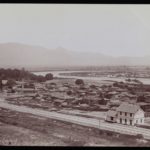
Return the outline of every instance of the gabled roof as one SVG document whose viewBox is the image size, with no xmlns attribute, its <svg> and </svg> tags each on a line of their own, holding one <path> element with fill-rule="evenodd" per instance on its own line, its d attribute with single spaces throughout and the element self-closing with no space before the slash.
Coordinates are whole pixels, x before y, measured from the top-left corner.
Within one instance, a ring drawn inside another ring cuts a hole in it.
<svg viewBox="0 0 150 150">
<path fill-rule="evenodd" d="M 117 111 L 123 112 L 136 113 L 140 108 L 141 110 L 140 106 L 133 104 L 126 103 L 122 103 L 117 109 Z"/>
</svg>

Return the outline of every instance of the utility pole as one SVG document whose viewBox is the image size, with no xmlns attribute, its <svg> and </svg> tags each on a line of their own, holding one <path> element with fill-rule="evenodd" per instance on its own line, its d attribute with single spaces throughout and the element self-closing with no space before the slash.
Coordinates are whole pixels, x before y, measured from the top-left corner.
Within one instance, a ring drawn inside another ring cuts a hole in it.
<svg viewBox="0 0 150 150">
<path fill-rule="evenodd" d="M 101 131 L 100 126 L 100 118 L 99 120 L 99 134 L 101 134 L 101 132 L 100 129 Z"/>
</svg>

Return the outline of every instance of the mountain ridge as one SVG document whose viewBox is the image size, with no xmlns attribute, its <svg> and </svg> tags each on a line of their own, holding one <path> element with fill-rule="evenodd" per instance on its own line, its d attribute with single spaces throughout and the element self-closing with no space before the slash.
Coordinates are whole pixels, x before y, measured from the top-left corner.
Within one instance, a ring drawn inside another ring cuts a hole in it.
<svg viewBox="0 0 150 150">
<path fill-rule="evenodd" d="M 29 67 L 40 66 L 38 67 L 45 66 L 54 67 L 54 66 L 58 67 L 65 66 L 86 66 L 91 65 L 89 66 L 96 65 L 150 65 L 150 56 L 135 57 L 121 56 L 116 57 L 96 52 L 81 52 L 71 51 L 62 47 L 61 46 L 53 49 L 49 49 L 41 46 L 36 45 L 30 45 L 26 44 L 9 42 L 10 43 L 0 43 L 0 63 L 1 67 Z"/>
</svg>

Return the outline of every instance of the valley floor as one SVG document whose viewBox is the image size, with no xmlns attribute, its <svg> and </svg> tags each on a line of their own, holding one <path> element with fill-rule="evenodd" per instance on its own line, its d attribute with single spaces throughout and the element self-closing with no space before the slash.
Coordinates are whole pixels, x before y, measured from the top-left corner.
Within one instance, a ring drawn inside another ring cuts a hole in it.
<svg viewBox="0 0 150 150">
<path fill-rule="evenodd" d="M 0 111 L 0 145 L 12 145 L 29 146 L 33 145 L 40 146 L 150 146 L 150 142 L 147 140 L 139 140 L 135 137 L 133 138 L 132 136 L 120 134 L 116 134 L 111 132 L 107 132 L 103 130 L 100 130 L 95 128 L 82 126 L 82 125 L 73 124 L 70 122 L 66 122 L 49 118 L 47 118 L 43 116 L 34 115 L 30 113 L 26 112 L 21 112 L 5 108 L 1 108 Z"/>
<path fill-rule="evenodd" d="M 89 128 L 87 128 L 80 126 L 71 124 L 67 124 L 62 122 L 44 118 L 39 117 L 28 114 L 20 113 L 6 109 L 1 109 L 1 118 L 0 129 L 0 145 L 4 145 L 9 146 L 11 145 L 16 146 L 117 146 L 125 146 L 124 142 L 116 141 L 114 143 L 114 140 L 108 139 L 106 137 L 98 135 L 98 133 Z M 84 131 L 87 130 L 86 132 Z"/>
</svg>

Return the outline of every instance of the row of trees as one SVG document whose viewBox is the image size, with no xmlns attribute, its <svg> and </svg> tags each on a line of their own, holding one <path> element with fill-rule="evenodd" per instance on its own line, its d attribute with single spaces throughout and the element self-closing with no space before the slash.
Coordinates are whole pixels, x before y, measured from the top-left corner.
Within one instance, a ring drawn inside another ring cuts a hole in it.
<svg viewBox="0 0 150 150">
<path fill-rule="evenodd" d="M 30 72 L 25 70 L 24 68 L 20 70 L 18 69 L 7 69 L 1 68 L 0 71 L 0 87 L 1 89 L 3 85 L 2 80 L 8 80 L 7 84 L 5 85 L 10 86 L 11 86 L 15 84 L 15 81 L 20 81 L 24 79 L 26 80 L 30 80 L 38 82 L 45 82 L 47 80 L 52 80 L 53 78 L 53 74 L 49 73 L 44 76 L 40 75 L 36 75 Z"/>
<path fill-rule="evenodd" d="M 31 80 L 33 80 L 39 82 L 44 82 L 48 80 L 52 80 L 53 78 L 53 74 L 49 73 L 44 76 L 40 75 L 31 74 Z"/>
</svg>

